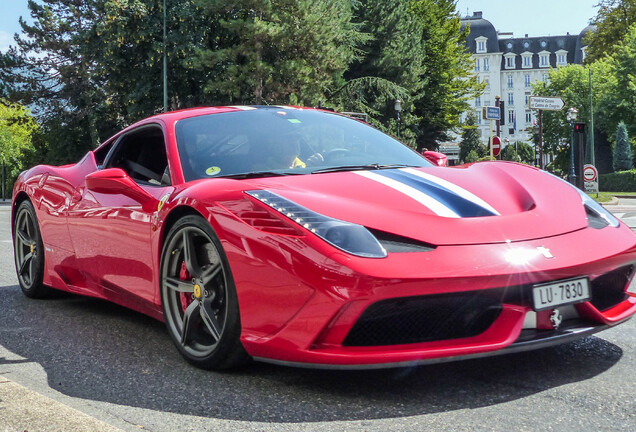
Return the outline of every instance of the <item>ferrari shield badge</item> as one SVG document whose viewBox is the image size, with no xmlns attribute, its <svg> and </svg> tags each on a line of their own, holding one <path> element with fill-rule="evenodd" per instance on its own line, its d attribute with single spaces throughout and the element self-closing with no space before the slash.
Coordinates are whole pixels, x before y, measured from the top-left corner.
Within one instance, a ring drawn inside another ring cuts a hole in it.
<svg viewBox="0 0 636 432">
<path fill-rule="evenodd" d="M 167 195 L 162 196 L 158 204 L 157 211 L 157 212 L 161 211 L 162 208 L 165 203 L 168 199 L 169 198 L 169 194 L 165 194 Z"/>
</svg>

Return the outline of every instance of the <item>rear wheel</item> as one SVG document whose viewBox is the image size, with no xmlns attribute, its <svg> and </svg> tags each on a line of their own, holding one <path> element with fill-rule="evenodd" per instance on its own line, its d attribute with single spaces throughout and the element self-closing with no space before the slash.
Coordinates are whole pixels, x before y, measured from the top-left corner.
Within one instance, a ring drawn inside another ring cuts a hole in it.
<svg viewBox="0 0 636 432">
<path fill-rule="evenodd" d="M 162 255 L 161 268 L 161 296 L 165 322 L 169 333 L 179 351 L 191 363 L 204 369 L 225 369 L 237 366 L 246 362 L 248 356 L 240 342 L 241 329 L 238 302 L 234 283 L 229 269 L 229 265 L 219 240 L 207 221 L 202 216 L 185 216 L 175 224 L 167 235 Z"/>
<path fill-rule="evenodd" d="M 20 287 L 25 295 L 32 298 L 41 298 L 50 293 L 50 289 L 43 285 L 44 267 L 44 248 L 34 207 L 29 200 L 25 200 L 19 205 L 14 222 L 13 232 L 14 254 L 17 275 Z"/>
</svg>

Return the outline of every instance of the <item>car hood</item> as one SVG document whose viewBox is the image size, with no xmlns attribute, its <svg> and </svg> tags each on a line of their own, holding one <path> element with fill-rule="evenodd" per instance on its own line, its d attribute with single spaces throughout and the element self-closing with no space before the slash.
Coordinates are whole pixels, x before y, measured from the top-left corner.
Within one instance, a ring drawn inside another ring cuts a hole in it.
<svg viewBox="0 0 636 432">
<path fill-rule="evenodd" d="M 586 215 L 580 196 L 571 186 L 537 169 L 519 164 L 500 162 L 492 162 L 456 167 L 434 167 L 342 172 L 267 178 L 245 181 L 246 190 L 268 190 L 316 212 L 334 218 L 359 224 L 371 229 L 382 231 L 437 245 L 475 244 L 512 242 L 550 237 L 588 227 Z"/>
</svg>

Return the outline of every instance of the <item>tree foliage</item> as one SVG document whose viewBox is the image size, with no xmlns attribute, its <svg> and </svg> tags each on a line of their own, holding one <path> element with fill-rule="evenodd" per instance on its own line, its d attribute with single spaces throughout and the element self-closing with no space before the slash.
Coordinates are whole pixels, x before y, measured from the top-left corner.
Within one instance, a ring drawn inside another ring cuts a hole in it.
<svg viewBox="0 0 636 432">
<path fill-rule="evenodd" d="M 29 159 L 35 151 L 35 147 L 33 143 L 35 136 L 39 134 L 39 127 L 30 112 L 22 106 L 10 103 L 5 100 L 0 99 L 0 157 L 8 168 L 8 174 L 10 178 L 16 178 L 18 174 L 23 168 L 24 161 Z"/>
<path fill-rule="evenodd" d="M 436 148 L 449 130 L 458 128 L 460 114 L 468 107 L 467 100 L 482 90 L 472 73 L 472 63 L 463 43 L 468 31 L 460 31 L 460 21 L 455 12 L 455 0 L 425 0 L 362 2 L 355 0 L 240 0 L 230 3 L 219 0 L 167 1 L 167 37 L 165 43 L 169 109 L 206 105 L 233 104 L 293 104 L 315 106 L 321 103 L 342 110 L 367 112 L 373 124 L 390 133 L 397 133 L 394 99 L 402 100 L 401 136 L 416 147 Z M 32 108 L 41 125 L 45 146 L 39 146 L 40 159 L 53 163 L 69 163 L 121 127 L 163 109 L 162 79 L 164 50 L 162 1 L 152 0 L 28 0 L 33 24 L 21 22 L 23 33 L 16 38 L 16 45 L 0 57 L 0 96 Z"/>
<path fill-rule="evenodd" d="M 414 114 L 419 118 L 417 142 L 417 149 L 435 147 L 437 142 L 449 139 L 447 132 L 459 127 L 461 114 L 469 109 L 468 101 L 483 91 L 485 84 L 479 84 L 473 71 L 474 61 L 465 46 L 465 40 L 469 32 L 468 26 L 462 31 L 459 16 L 455 13 L 456 0 L 413 0 L 411 8 L 414 15 L 420 20 L 423 29 L 422 38 L 424 45 L 424 73 L 421 78 L 423 85 L 422 92 L 424 96 L 414 101 Z"/>
<path fill-rule="evenodd" d="M 632 154 L 627 129 L 624 122 L 620 122 L 617 128 L 616 137 L 616 143 L 613 155 L 613 163 L 614 171 L 620 171 L 629 170 L 633 168 Z"/>
<path fill-rule="evenodd" d="M 588 33 L 586 41 L 589 44 L 586 57 L 587 62 L 593 62 L 613 53 L 616 45 L 622 41 L 631 26 L 636 24 L 636 0 L 600 0 L 598 4 L 600 8 L 594 21 L 597 27 L 596 31 Z"/>
<path fill-rule="evenodd" d="M 488 151 L 485 145 L 482 144 L 479 136 L 479 132 L 476 124 L 477 120 L 475 115 L 472 111 L 467 114 L 466 120 L 463 125 L 462 140 L 460 144 L 459 160 L 465 162 L 473 162 L 487 155 Z"/>
</svg>

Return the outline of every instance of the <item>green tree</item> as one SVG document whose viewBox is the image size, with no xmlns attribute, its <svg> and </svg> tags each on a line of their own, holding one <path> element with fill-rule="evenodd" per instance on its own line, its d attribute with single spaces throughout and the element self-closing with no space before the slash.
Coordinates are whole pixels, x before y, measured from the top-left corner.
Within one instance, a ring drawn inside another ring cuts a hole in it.
<svg viewBox="0 0 636 432">
<path fill-rule="evenodd" d="M 94 59 L 100 66 L 96 71 L 107 95 L 112 114 L 123 125 L 140 119 L 163 109 L 163 3 L 155 0 L 102 0 L 103 20 L 94 23 L 94 33 L 100 42 L 92 53 Z M 166 44 L 168 101 L 170 110 L 206 104 L 203 89 L 208 73 L 194 69 L 192 62 L 198 51 L 209 45 L 217 29 L 214 20 L 210 20 L 194 0 L 167 1 L 166 17 L 167 37 Z"/>
<path fill-rule="evenodd" d="M 468 101 L 483 91 L 485 84 L 479 84 L 473 71 L 474 61 L 466 49 L 465 41 L 470 29 L 461 30 L 460 18 L 456 13 L 456 0 L 412 0 L 412 13 L 420 20 L 423 30 L 421 35 L 424 45 L 424 73 L 421 78 L 424 85 L 421 91 L 424 96 L 414 101 L 414 114 L 419 118 L 417 142 L 418 151 L 423 147 L 436 148 L 437 142 L 449 139 L 446 132 L 459 128 L 461 114 L 469 109 Z"/>
<path fill-rule="evenodd" d="M 612 58 L 615 73 L 616 83 L 616 89 L 614 93 L 615 103 L 608 107 L 614 125 L 618 124 L 618 119 L 624 120 L 630 136 L 636 136 L 636 23 L 630 27 L 625 37 L 624 41 L 618 44 Z"/>
<path fill-rule="evenodd" d="M 39 132 L 39 127 L 32 115 L 26 108 L 17 104 L 10 103 L 5 100 L 0 99 L 0 157 L 7 167 L 8 175 L 10 179 L 14 180 L 25 165 L 25 161 L 29 160 L 35 151 L 33 142 L 34 138 Z"/>
<path fill-rule="evenodd" d="M 578 109 L 578 122 L 588 122 L 590 117 L 589 85 L 590 69 L 592 78 L 592 96 L 594 112 L 594 123 L 597 134 L 600 134 L 595 144 L 597 165 L 611 165 L 611 151 L 606 137 L 613 135 L 618 121 L 615 107 L 617 103 L 616 96 L 618 90 L 614 63 L 609 59 L 604 59 L 593 63 L 586 67 L 579 65 L 571 65 L 550 70 L 548 81 L 541 81 L 533 84 L 533 94 L 540 96 L 560 96 L 565 101 L 565 108 L 561 111 L 543 111 L 543 153 L 556 155 L 556 162 L 552 165 L 555 169 L 567 172 L 569 164 L 569 145 L 564 145 L 571 141 L 571 129 L 566 117 L 568 107 L 573 107 Z"/>
<path fill-rule="evenodd" d="M 212 45 L 200 51 L 194 63 L 198 70 L 209 74 L 205 87 L 207 99 L 213 102 L 258 104 L 288 103 L 312 106 L 325 99 L 325 95 L 344 84 L 343 73 L 356 54 L 356 47 L 360 40 L 360 35 L 352 21 L 351 2 L 342 0 L 328 2 L 308 0 L 241 0 L 230 3 L 220 0 L 198 0 L 218 30 Z"/>
<path fill-rule="evenodd" d="M 459 160 L 465 162 L 473 162 L 482 157 L 486 156 L 488 150 L 485 145 L 482 144 L 479 136 L 479 132 L 476 123 L 476 117 L 473 112 L 469 112 L 463 125 L 462 140 L 460 144 Z M 474 161 L 470 154 L 475 153 Z"/>
<path fill-rule="evenodd" d="M 613 155 L 613 166 L 615 171 L 620 171 L 629 170 L 633 168 L 631 145 L 629 141 L 627 129 L 624 122 L 620 122 L 617 128 L 616 137 L 616 143 Z"/>
<path fill-rule="evenodd" d="M 98 80 L 95 72 L 98 66 L 92 59 L 91 52 L 95 50 L 94 23 L 103 19 L 97 0 L 78 1 L 74 0 L 29 0 L 28 5 L 34 24 L 29 26 L 24 20 L 20 21 L 23 35 L 16 38 L 16 47 L 12 47 L 6 54 L 0 55 L 0 82 L 4 82 L 3 93 L 7 96 L 26 105 L 37 107 L 36 114 L 46 122 L 54 117 L 64 117 L 64 123 L 79 122 L 85 131 L 81 138 L 85 148 L 98 143 L 100 138 L 98 117 L 105 100 L 102 81 Z"/>
<path fill-rule="evenodd" d="M 403 108 L 401 127 L 401 138 L 414 144 L 419 119 L 412 114 L 413 102 L 422 96 L 424 65 L 424 43 L 420 36 L 423 31 L 421 23 L 411 12 L 408 2 L 397 0 L 387 0 L 379 2 L 355 2 L 355 20 L 360 26 L 360 32 L 372 36 L 360 46 L 361 54 L 349 67 L 345 74 L 346 84 L 329 99 L 349 111 L 362 111 L 371 115 L 371 120 L 376 126 L 396 134 L 396 113 L 394 109 L 395 99 L 401 100 Z"/>
<path fill-rule="evenodd" d="M 589 45 L 587 51 L 586 62 L 590 63 L 603 58 L 608 54 L 613 54 L 616 45 L 620 43 L 624 38 L 631 26 L 636 23 L 636 0 L 600 0 L 598 6 L 600 7 L 594 20 L 597 27 L 596 31 L 588 33 L 586 41 Z"/>
</svg>

